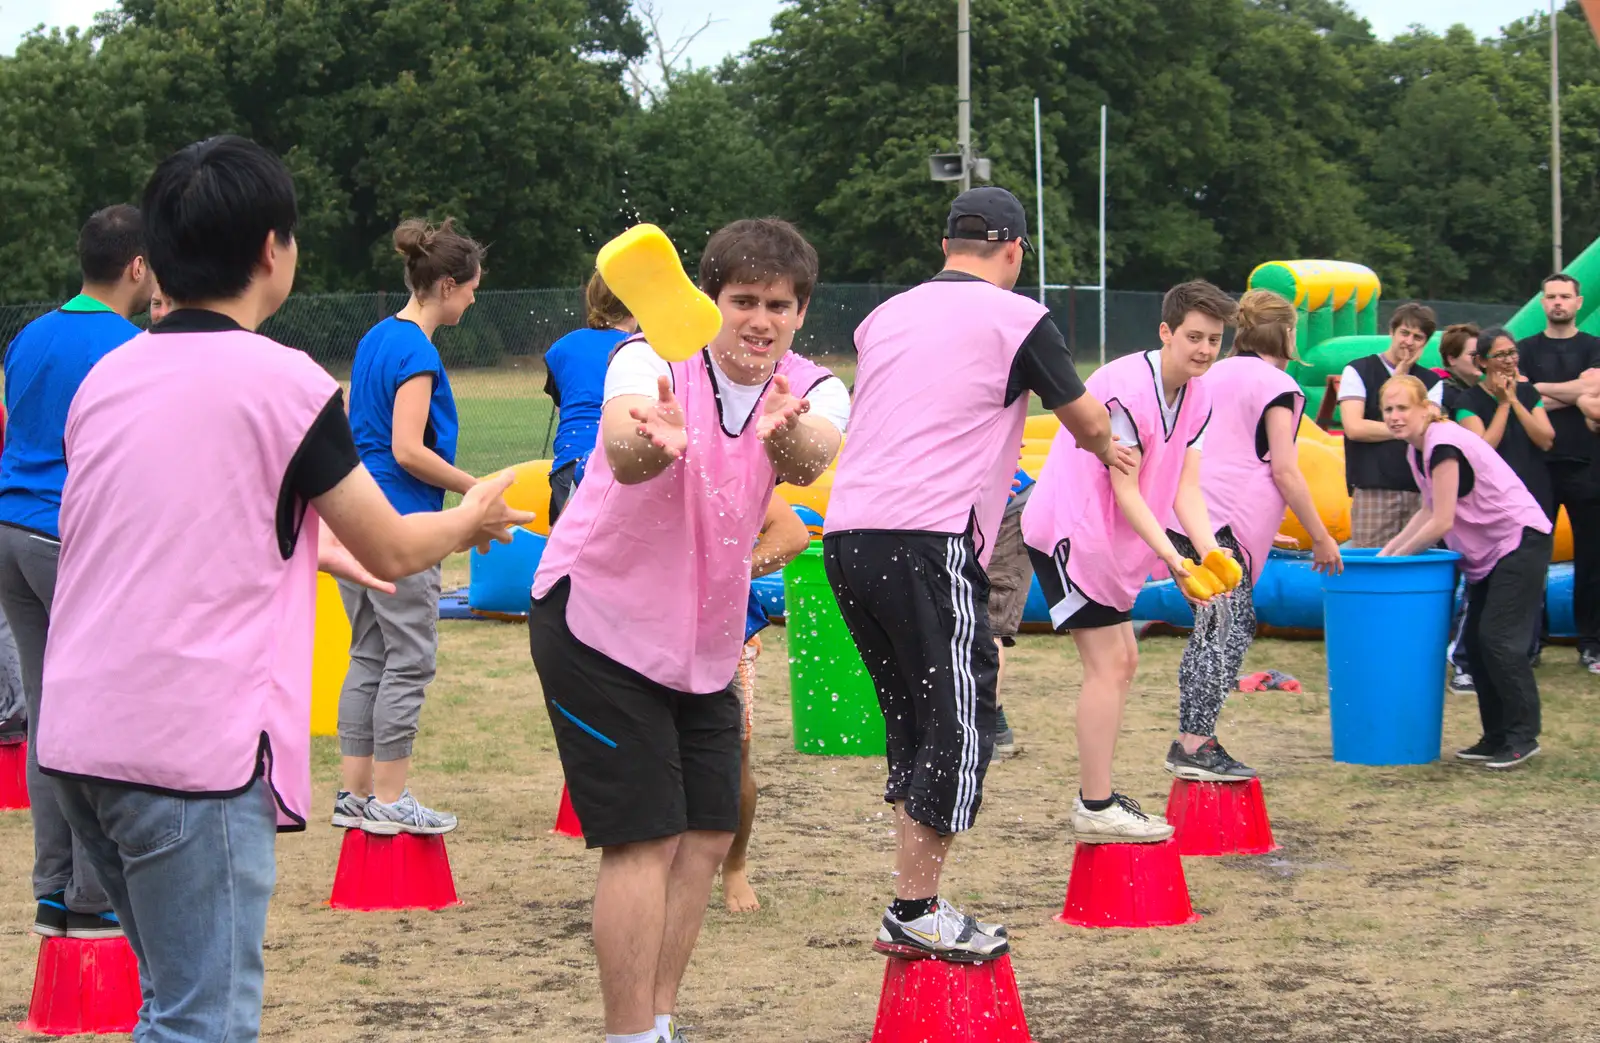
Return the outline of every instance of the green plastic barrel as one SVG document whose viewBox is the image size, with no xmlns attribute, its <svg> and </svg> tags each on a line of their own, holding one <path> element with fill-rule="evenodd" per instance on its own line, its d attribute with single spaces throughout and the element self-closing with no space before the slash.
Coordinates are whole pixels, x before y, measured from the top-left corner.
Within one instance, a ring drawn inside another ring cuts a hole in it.
<svg viewBox="0 0 1600 1043">
<path fill-rule="evenodd" d="M 800 753 L 843 756 L 883 756 L 886 751 L 885 727 L 874 687 L 842 617 L 825 573 L 822 544 L 818 540 L 784 568 L 785 610 L 789 657 L 794 746 Z"/>
</svg>

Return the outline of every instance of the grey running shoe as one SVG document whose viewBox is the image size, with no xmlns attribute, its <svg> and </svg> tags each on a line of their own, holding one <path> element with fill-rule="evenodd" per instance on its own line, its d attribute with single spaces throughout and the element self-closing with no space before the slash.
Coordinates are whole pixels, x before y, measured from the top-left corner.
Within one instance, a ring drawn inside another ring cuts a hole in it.
<svg viewBox="0 0 1600 1043">
<path fill-rule="evenodd" d="M 407 789 L 395 803 L 387 804 L 373 797 L 366 803 L 360 828 L 369 833 L 384 835 L 394 835 L 402 832 L 421 835 L 434 835 L 447 833 L 454 830 L 458 824 L 456 816 L 448 813 L 438 812 L 421 805 Z"/>
<path fill-rule="evenodd" d="M 1015 738 L 1014 733 L 1007 720 L 1003 708 L 997 708 L 996 715 L 996 735 L 993 752 L 995 757 L 1003 759 L 1013 755 L 1019 750 Z"/>
<path fill-rule="evenodd" d="M 1173 741 L 1165 763 L 1166 770 L 1183 780 L 1223 782 L 1246 781 L 1257 776 L 1256 770 L 1236 761 L 1228 755 L 1215 738 L 1211 737 L 1193 754 L 1185 753 L 1180 741 Z"/>
<path fill-rule="evenodd" d="M 889 910 L 885 911 L 873 948 L 879 953 L 904 959 L 941 959 L 953 962 L 984 962 L 996 959 L 1009 953 L 1009 940 L 991 936 L 978 931 L 972 922 L 947 903 L 940 903 L 933 912 L 903 924 Z"/>
<path fill-rule="evenodd" d="M 1471 675 L 1464 671 L 1452 668 L 1449 689 L 1453 695 L 1476 695 L 1476 689 L 1474 681 Z"/>
<path fill-rule="evenodd" d="M 371 798 L 357 796 L 346 790 L 337 791 L 331 823 L 334 827 L 349 829 L 361 828 L 366 805 Z"/>
<path fill-rule="evenodd" d="M 969 915 L 962 913 L 944 898 L 938 898 L 938 904 L 971 924 L 978 932 L 1002 939 L 1008 939 L 1008 932 L 1004 925 L 979 921 Z"/>
</svg>

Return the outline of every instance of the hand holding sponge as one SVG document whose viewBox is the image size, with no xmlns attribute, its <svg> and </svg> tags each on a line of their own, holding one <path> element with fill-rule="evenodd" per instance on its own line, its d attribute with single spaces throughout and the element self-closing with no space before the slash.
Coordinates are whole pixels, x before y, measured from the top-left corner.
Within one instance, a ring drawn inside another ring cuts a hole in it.
<svg viewBox="0 0 1600 1043">
<path fill-rule="evenodd" d="M 1186 557 L 1181 563 L 1188 576 L 1180 581 L 1180 586 L 1190 597 L 1203 602 L 1234 589 L 1242 579 L 1242 568 L 1238 562 L 1220 549 L 1213 549 L 1200 564 Z"/>
<path fill-rule="evenodd" d="M 600 248 L 596 266 L 604 282 L 638 320 L 644 336 L 656 353 L 669 362 L 683 362 L 708 345 L 721 330 L 722 318 L 718 306 L 687 278 L 674 246 L 659 227 L 648 223 L 634 226 Z"/>
</svg>

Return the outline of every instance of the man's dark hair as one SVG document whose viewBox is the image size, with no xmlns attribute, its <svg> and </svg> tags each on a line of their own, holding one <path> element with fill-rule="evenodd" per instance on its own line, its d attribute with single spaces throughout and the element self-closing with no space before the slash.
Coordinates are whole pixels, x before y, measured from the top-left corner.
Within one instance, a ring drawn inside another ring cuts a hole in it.
<svg viewBox="0 0 1600 1043">
<path fill-rule="evenodd" d="M 1003 241 L 990 241 L 982 239 L 947 238 L 946 247 L 949 255 L 965 255 L 986 259 L 994 257 L 1004 250 L 1008 243 Z M 955 219 L 955 231 L 965 233 L 974 233 L 982 237 L 989 229 L 985 218 L 969 215 Z"/>
<path fill-rule="evenodd" d="M 1548 276 L 1541 282 L 1541 290 L 1547 288 L 1549 283 L 1556 281 L 1564 281 L 1572 284 L 1574 295 L 1581 295 L 1581 287 L 1578 279 L 1571 275 L 1563 272 L 1564 273 L 1555 273 Z"/>
<path fill-rule="evenodd" d="M 292 240 L 298 217 L 293 179 L 280 159 L 259 144 L 228 134 L 192 144 L 168 157 L 157 168 L 146 186 L 143 201 L 149 262 L 163 291 L 178 303 L 234 298 L 244 293 L 253 278 L 263 245 L 269 233 L 285 246 Z"/>
<path fill-rule="evenodd" d="M 714 300 L 729 283 L 763 284 L 787 277 L 793 285 L 799 305 L 808 302 L 818 275 L 818 257 L 816 251 L 793 225 L 779 218 L 740 219 L 727 225 L 711 236 L 699 261 L 700 288 Z"/>
<path fill-rule="evenodd" d="M 145 254 L 145 230 L 140 209 L 128 204 L 117 204 L 100 210 L 91 215 L 81 229 L 77 246 L 83 282 L 102 285 L 116 282 L 134 259 Z"/>
<path fill-rule="evenodd" d="M 1425 338 L 1431 338 L 1437 328 L 1437 318 L 1432 308 L 1415 301 L 1409 301 L 1398 306 L 1391 317 L 1388 330 L 1392 333 L 1403 325 L 1412 327 L 1420 331 Z"/>
<path fill-rule="evenodd" d="M 1162 300 L 1162 321 L 1169 329 L 1176 330 L 1190 312 L 1199 312 L 1228 324 L 1234 323 L 1237 313 L 1237 304 L 1235 300 L 1210 282 L 1203 280 L 1194 280 L 1176 285 L 1167 291 Z"/>
</svg>

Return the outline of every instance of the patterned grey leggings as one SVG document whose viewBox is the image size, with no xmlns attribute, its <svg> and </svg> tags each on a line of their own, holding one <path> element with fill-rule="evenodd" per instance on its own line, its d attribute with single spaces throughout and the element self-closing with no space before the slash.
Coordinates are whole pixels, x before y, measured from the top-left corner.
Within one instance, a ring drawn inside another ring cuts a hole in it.
<svg viewBox="0 0 1600 1043">
<path fill-rule="evenodd" d="M 1179 718 L 1181 731 L 1188 734 L 1213 736 L 1223 704 L 1234 687 L 1257 627 L 1250 571 L 1239 545 L 1226 526 L 1217 536 L 1218 545 L 1231 551 L 1245 568 L 1243 579 L 1229 596 L 1217 599 L 1196 612 L 1196 625 L 1190 636 L 1179 667 Z M 1169 531 L 1170 538 L 1181 555 L 1198 561 L 1198 554 L 1191 541 L 1180 533 Z"/>
</svg>

